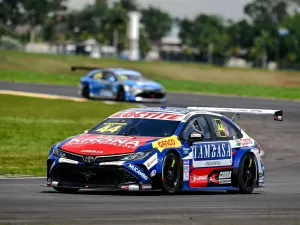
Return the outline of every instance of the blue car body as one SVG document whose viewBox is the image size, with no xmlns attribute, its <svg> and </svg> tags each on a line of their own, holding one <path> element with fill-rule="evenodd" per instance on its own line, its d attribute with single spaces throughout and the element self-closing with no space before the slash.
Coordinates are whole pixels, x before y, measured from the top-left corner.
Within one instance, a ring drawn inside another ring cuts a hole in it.
<svg viewBox="0 0 300 225">
<path fill-rule="evenodd" d="M 96 98 L 113 99 L 118 101 L 139 102 L 151 102 L 162 103 L 166 102 L 166 94 L 163 86 L 156 82 L 147 79 L 140 73 L 136 71 L 132 70 L 116 68 L 105 68 L 103 69 L 93 69 L 88 72 L 85 76 L 80 79 L 79 92 L 80 95 L 86 98 Z"/>
<path fill-rule="evenodd" d="M 264 187 L 264 165 L 260 154 L 261 149 L 258 143 L 241 129 L 234 121 L 221 114 L 199 109 L 169 108 L 152 108 L 145 108 L 129 109 L 115 113 L 87 132 L 66 139 L 52 146 L 47 161 L 47 186 L 62 192 L 78 191 L 80 189 L 108 188 L 134 191 L 141 190 L 162 190 L 169 193 L 175 193 L 175 191 L 238 191 L 242 193 L 251 193 L 255 188 Z M 260 114 L 274 114 L 274 120 L 282 121 L 282 111 L 264 111 Z M 222 109 L 227 112 L 247 113 L 241 109 L 237 110 L 231 109 Z M 258 111 L 248 111 L 248 113 L 254 113 Z M 248 178 L 250 183 L 245 183 Z"/>
</svg>

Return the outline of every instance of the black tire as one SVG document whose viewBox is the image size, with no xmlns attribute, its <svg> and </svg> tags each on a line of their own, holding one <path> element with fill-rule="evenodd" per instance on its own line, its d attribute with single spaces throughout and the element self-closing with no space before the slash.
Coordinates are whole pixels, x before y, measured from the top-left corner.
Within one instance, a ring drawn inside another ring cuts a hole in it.
<svg viewBox="0 0 300 225">
<path fill-rule="evenodd" d="M 167 194 L 175 194 L 175 192 L 181 190 L 182 176 L 180 161 L 177 156 L 173 153 L 168 153 L 165 157 L 163 161 L 162 168 L 162 191 Z"/>
<path fill-rule="evenodd" d="M 124 86 L 120 86 L 120 87 L 116 95 L 116 101 L 125 101 L 125 91 L 123 87 Z"/>
<path fill-rule="evenodd" d="M 78 192 L 79 188 L 69 188 L 57 187 L 53 187 L 56 191 L 64 193 L 74 193 Z"/>
<path fill-rule="evenodd" d="M 240 163 L 240 166 L 238 171 L 238 175 L 239 191 L 227 191 L 230 193 L 251 194 L 252 193 L 254 189 L 257 182 L 257 163 L 255 158 L 253 154 L 251 153 L 250 153 L 245 154 L 245 155 Z"/>
<path fill-rule="evenodd" d="M 83 97 L 89 99 L 90 97 L 89 89 L 88 85 L 84 85 L 81 91 L 82 98 Z"/>
</svg>

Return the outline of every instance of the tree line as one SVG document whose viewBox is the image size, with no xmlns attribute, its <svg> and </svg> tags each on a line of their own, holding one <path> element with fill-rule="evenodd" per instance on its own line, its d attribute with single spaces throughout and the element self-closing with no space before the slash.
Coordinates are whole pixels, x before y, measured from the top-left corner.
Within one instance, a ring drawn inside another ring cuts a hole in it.
<svg viewBox="0 0 300 225">
<path fill-rule="evenodd" d="M 18 38 L 28 42 L 37 28 L 42 27 L 34 38 L 37 40 L 57 42 L 66 41 L 81 41 L 94 38 L 102 44 L 110 45 L 115 43 L 120 51 L 128 46 L 126 35 L 128 20 L 128 12 L 134 10 L 141 11 L 141 21 L 143 25 L 140 31 L 140 46 L 142 54 L 148 52 L 153 44 L 159 45 L 161 38 L 168 34 L 174 21 L 180 26 L 180 36 L 184 49 L 183 53 L 186 57 L 195 56 L 207 57 L 210 50 L 216 59 L 225 59 L 231 56 L 237 56 L 260 64 L 264 61 L 275 61 L 290 67 L 297 66 L 300 55 L 299 43 L 300 39 L 300 15 L 297 11 L 300 5 L 300 0 L 255 0 L 244 6 L 244 12 L 248 19 L 237 21 L 225 20 L 215 15 L 200 14 L 193 19 L 182 18 L 172 18 L 167 12 L 155 7 L 142 8 L 133 0 L 121 0 L 110 6 L 106 0 L 99 0 L 93 5 L 88 5 L 80 11 L 69 11 L 67 7 L 67 0 L 0 0 L 0 34 L 9 34 L 16 37 L 16 28 L 25 25 L 30 27 L 29 32 L 18 36 Z"/>
</svg>

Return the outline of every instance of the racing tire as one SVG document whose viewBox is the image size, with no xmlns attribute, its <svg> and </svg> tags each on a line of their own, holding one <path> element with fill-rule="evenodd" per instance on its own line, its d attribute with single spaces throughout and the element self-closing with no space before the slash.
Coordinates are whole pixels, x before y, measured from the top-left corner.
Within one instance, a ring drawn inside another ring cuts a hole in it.
<svg viewBox="0 0 300 225">
<path fill-rule="evenodd" d="M 164 158 L 162 166 L 162 189 L 163 193 L 170 194 L 174 194 L 181 189 L 182 172 L 179 159 L 178 156 L 173 153 L 168 153 Z"/>
<path fill-rule="evenodd" d="M 84 85 L 81 91 L 82 98 L 83 97 L 89 99 L 90 97 L 89 89 L 88 85 Z"/>
<path fill-rule="evenodd" d="M 64 193 L 71 193 L 69 194 L 74 193 L 78 192 L 79 188 L 69 188 L 57 187 L 53 187 L 56 191 Z"/>
<path fill-rule="evenodd" d="M 252 193 L 254 189 L 257 182 L 257 172 L 258 174 L 257 167 L 257 163 L 255 158 L 253 154 L 251 153 L 246 153 L 241 162 L 240 161 L 240 166 L 238 171 L 239 191 L 228 191 L 228 193 L 250 194 Z"/>
<path fill-rule="evenodd" d="M 120 86 L 120 87 L 116 95 L 116 101 L 125 101 L 125 91 L 123 87 L 124 86 Z"/>
</svg>

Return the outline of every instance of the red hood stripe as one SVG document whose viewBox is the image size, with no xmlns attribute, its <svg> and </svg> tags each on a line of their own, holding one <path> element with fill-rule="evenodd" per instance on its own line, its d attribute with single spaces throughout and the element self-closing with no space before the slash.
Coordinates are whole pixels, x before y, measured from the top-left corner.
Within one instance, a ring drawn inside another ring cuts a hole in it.
<svg viewBox="0 0 300 225">
<path fill-rule="evenodd" d="M 79 136 L 75 137 L 61 147 L 61 149 L 72 153 L 83 155 L 105 156 L 110 155 L 115 155 L 133 153 L 139 147 L 145 144 L 150 141 L 153 141 L 159 139 L 158 137 L 138 137 L 110 135 L 86 134 L 84 134 Z"/>
</svg>

